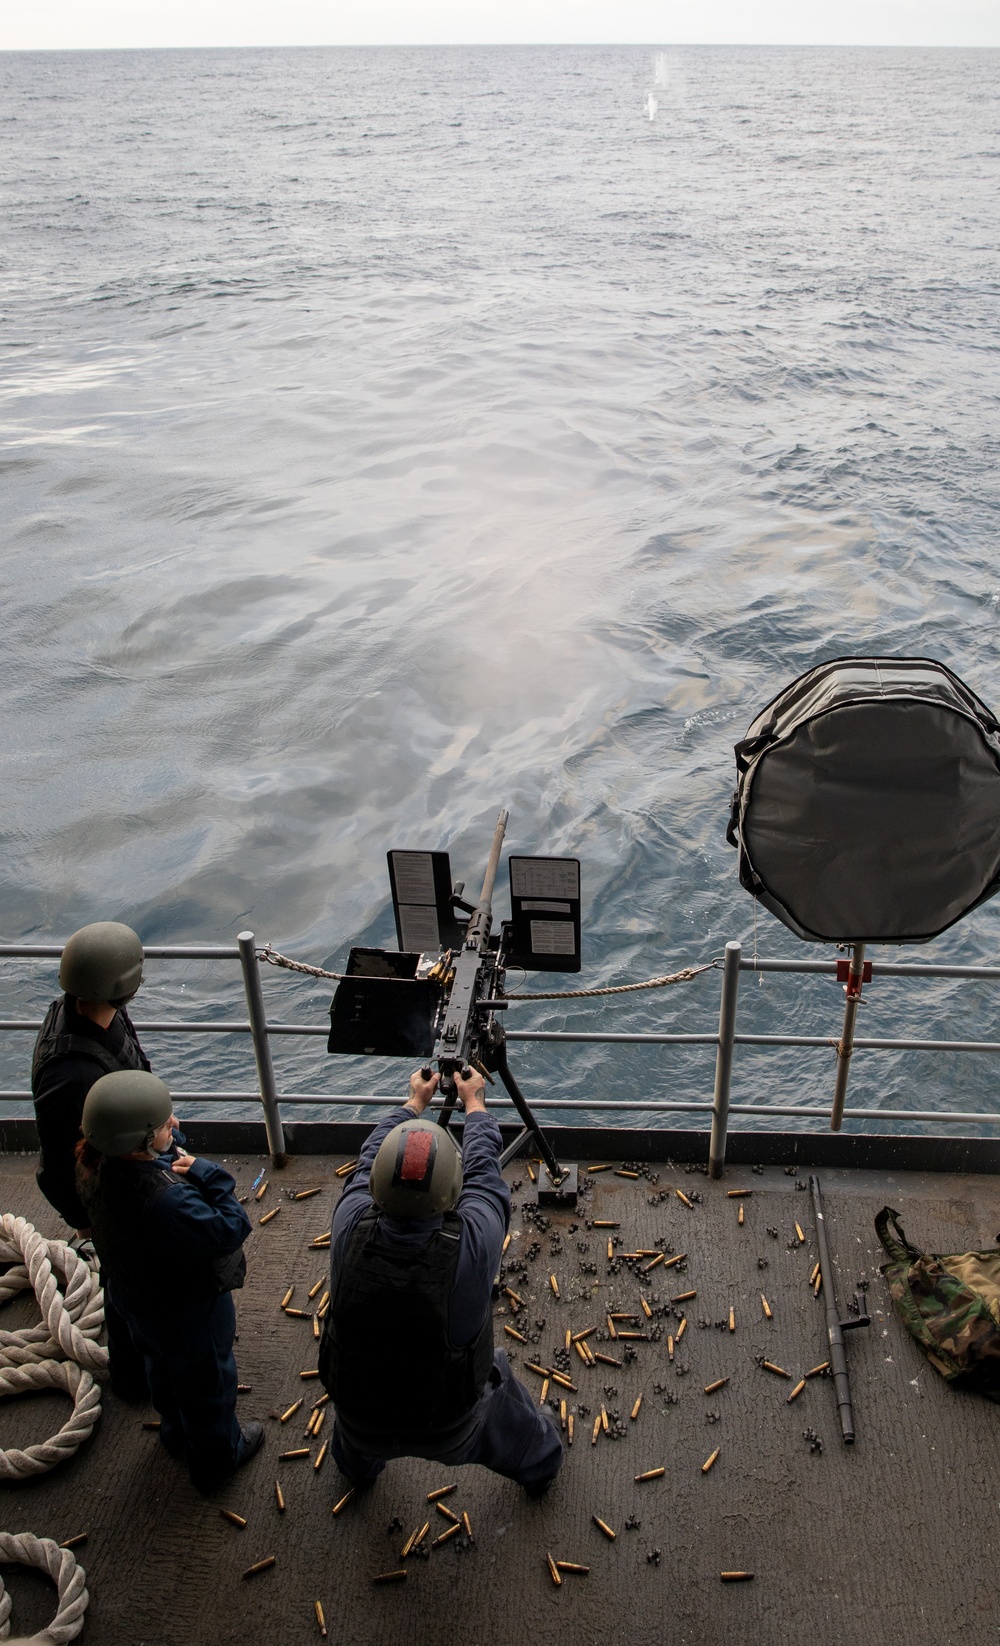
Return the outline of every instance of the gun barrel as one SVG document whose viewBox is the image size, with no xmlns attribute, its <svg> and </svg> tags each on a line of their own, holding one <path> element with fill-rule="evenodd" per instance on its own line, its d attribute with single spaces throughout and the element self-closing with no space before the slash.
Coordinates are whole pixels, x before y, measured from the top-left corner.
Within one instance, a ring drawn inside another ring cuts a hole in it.
<svg viewBox="0 0 1000 1646">
<path fill-rule="evenodd" d="M 843 1439 L 845 1444 L 852 1444 L 855 1440 L 854 1417 L 844 1339 L 835 1287 L 835 1280 L 827 1236 L 821 1191 L 818 1176 L 811 1173 L 810 1184 L 815 1220 L 831 1366 Z"/>
<path fill-rule="evenodd" d="M 469 921 L 466 932 L 466 942 L 478 939 L 484 941 L 489 935 L 492 922 L 492 900 L 509 813 L 503 808 L 498 816 L 478 904 Z"/>
</svg>

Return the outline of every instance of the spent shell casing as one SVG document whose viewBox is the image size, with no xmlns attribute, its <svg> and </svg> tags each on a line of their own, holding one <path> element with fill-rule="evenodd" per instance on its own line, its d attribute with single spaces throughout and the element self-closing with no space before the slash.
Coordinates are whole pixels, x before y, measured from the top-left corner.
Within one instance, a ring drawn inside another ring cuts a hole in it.
<svg viewBox="0 0 1000 1646">
<path fill-rule="evenodd" d="M 675 1346 L 674 1337 L 668 1334 L 667 1342 L 668 1358 L 671 1363 L 674 1358 Z"/>
<path fill-rule="evenodd" d="M 813 1288 L 814 1295 L 818 1295 L 822 1287 L 822 1275 L 821 1273 L 817 1275 Z"/>
<path fill-rule="evenodd" d="M 791 1379 L 792 1374 L 769 1360 L 762 1361 L 762 1369 L 787 1379 Z"/>
<path fill-rule="evenodd" d="M 556 1563 L 550 1551 L 545 1555 L 550 1575 L 554 1585 L 561 1586 L 562 1578 L 556 1564 Z"/>
<path fill-rule="evenodd" d="M 596 1444 L 599 1435 L 601 1431 L 601 1419 L 599 1413 L 594 1422 L 592 1436 L 592 1445 Z"/>
<path fill-rule="evenodd" d="M 799 1224 L 795 1222 L 794 1226 L 796 1234 L 800 1243 L 804 1243 L 806 1237 Z"/>
<path fill-rule="evenodd" d="M 453 1512 L 445 1503 L 440 1501 L 435 1504 L 435 1509 L 452 1524 L 459 1524 L 461 1517 Z"/>
<path fill-rule="evenodd" d="M 509 1231 L 506 1235 L 503 1243 L 501 1255 L 504 1256 L 512 1240 L 512 1232 Z"/>
<path fill-rule="evenodd" d="M 530 1162 L 526 1162 L 526 1167 L 529 1177 L 532 1183 L 537 1183 L 537 1175 Z"/>
<path fill-rule="evenodd" d="M 279 1454 L 279 1460 L 295 1460 L 310 1456 L 310 1449 L 307 1447 L 302 1448 L 292 1449 Z"/>
<path fill-rule="evenodd" d="M 426 1495 L 426 1501 L 430 1503 L 435 1503 L 442 1498 L 457 1490 L 457 1483 L 453 1483 L 434 1490 Z"/>
<path fill-rule="evenodd" d="M 676 1341 L 679 1343 L 687 1327 L 688 1321 L 686 1316 L 680 1321 L 676 1335 Z"/>
<path fill-rule="evenodd" d="M 545 1377 L 542 1383 L 539 1399 L 540 1406 L 547 1401 L 550 1384 L 550 1377 Z"/>
<path fill-rule="evenodd" d="M 582 1342 L 575 1342 L 574 1346 L 584 1364 L 590 1364 L 590 1358 L 588 1354 L 586 1345 Z"/>
<path fill-rule="evenodd" d="M 680 1189 L 676 1189 L 675 1191 L 679 1199 L 689 1208 L 693 1208 L 693 1202 Z"/>
<path fill-rule="evenodd" d="M 634 1476 L 634 1482 L 641 1483 L 651 1481 L 665 1476 L 665 1466 L 659 1466 L 641 1473 Z"/>
<path fill-rule="evenodd" d="M 324 1392 L 313 1404 L 313 1410 L 328 1404 L 330 1397 L 328 1393 Z"/>
<path fill-rule="evenodd" d="M 219 1512 L 222 1517 L 241 1529 L 245 1528 L 247 1524 L 247 1518 L 240 1515 L 236 1512 L 222 1507 Z"/>
<path fill-rule="evenodd" d="M 316 1620 L 321 1636 L 327 1639 L 328 1633 L 326 1626 L 324 1611 L 320 1600 L 314 1601 L 314 1608 Z"/>
<path fill-rule="evenodd" d="M 809 1276 L 809 1284 L 813 1285 L 820 1272 L 821 1265 L 817 1260 Z"/>
<path fill-rule="evenodd" d="M 154 1420 L 145 1420 L 142 1424 L 143 1429 L 151 1431 L 160 1429 L 161 1423 L 159 1419 Z"/>
<path fill-rule="evenodd" d="M 295 1287 L 293 1283 L 286 1291 L 281 1301 L 280 1308 L 285 1309 L 291 1301 L 295 1290 Z"/>
<path fill-rule="evenodd" d="M 331 1513 L 334 1517 L 340 1514 L 347 1506 L 353 1498 L 355 1494 L 356 1488 L 351 1487 L 337 1503 L 331 1508 Z"/>
<path fill-rule="evenodd" d="M 607 1259 L 609 1262 L 613 1260 L 614 1251 L 612 1239 L 609 1237 L 607 1241 Z"/>
<path fill-rule="evenodd" d="M 280 1482 L 276 1480 L 274 1488 L 277 1509 L 281 1513 L 285 1513 L 286 1504 L 284 1494 Z"/>
<path fill-rule="evenodd" d="M 511 1337 L 522 1344 L 526 1344 L 528 1340 L 525 1336 L 509 1325 L 504 1324 L 504 1332 Z"/>
<path fill-rule="evenodd" d="M 462 1523 L 466 1534 L 470 1541 L 475 1541 L 470 1517 L 467 1511 L 463 1511 L 462 1516 Z"/>
<path fill-rule="evenodd" d="M 318 1378 L 319 1374 L 318 1368 L 314 1368 L 310 1369 L 305 1369 L 300 1371 L 299 1375 L 301 1379 L 305 1380 L 314 1378 Z"/>
<path fill-rule="evenodd" d="M 618 1334 L 616 1325 L 612 1316 L 610 1314 L 606 1317 L 609 1334 L 612 1340 L 616 1339 Z"/>
<path fill-rule="evenodd" d="M 504 1289 L 505 1293 L 518 1307 L 525 1307 L 524 1300 L 511 1288 L 505 1285 Z"/>
<path fill-rule="evenodd" d="M 415 1529 L 410 1535 L 400 1552 L 400 1559 L 407 1559 L 416 1542 L 419 1529 Z"/>
<path fill-rule="evenodd" d="M 347 1175 L 356 1168 L 358 1162 L 356 1159 L 345 1163 L 336 1168 L 334 1172 L 334 1177 L 341 1178 Z"/>
<path fill-rule="evenodd" d="M 281 1211 L 280 1205 L 273 1208 L 262 1216 L 259 1221 L 259 1226 L 262 1226 L 275 1218 Z"/>
<path fill-rule="evenodd" d="M 711 1454 L 701 1467 L 701 1473 L 707 1473 L 712 1468 L 720 1455 L 721 1447 L 717 1447 Z"/>
<path fill-rule="evenodd" d="M 581 1346 L 583 1349 L 588 1364 L 592 1366 L 596 1364 L 597 1357 L 589 1342 L 584 1342 Z"/>
<path fill-rule="evenodd" d="M 634 1421 L 637 1418 L 643 1402 L 643 1394 L 640 1392 L 633 1405 L 630 1415 L 630 1419 Z"/>
<path fill-rule="evenodd" d="M 741 1203 L 738 1209 L 738 1225 L 743 1226 L 745 1221 L 744 1208 L 743 1204 Z"/>
<path fill-rule="evenodd" d="M 269 1186 L 269 1180 L 265 1179 L 255 1193 L 254 1198 L 258 1203 L 266 1193 Z"/>
<path fill-rule="evenodd" d="M 572 1342 L 578 1344 L 584 1341 L 594 1333 L 598 1329 L 595 1327 L 591 1327 L 583 1330 L 572 1335 Z"/>
<path fill-rule="evenodd" d="M 649 1341 L 649 1334 L 645 1332 L 630 1330 L 623 1331 L 619 1330 L 617 1335 L 620 1340 L 629 1341 Z"/>
<path fill-rule="evenodd" d="M 697 1292 L 694 1288 L 680 1294 L 676 1294 L 671 1300 L 672 1303 L 677 1303 L 692 1300 L 697 1297 Z"/>
<path fill-rule="evenodd" d="M 313 1197 L 321 1192 L 320 1187 L 316 1187 L 308 1189 L 302 1190 L 292 1195 L 293 1201 L 301 1201 Z"/>
<path fill-rule="evenodd" d="M 430 1530 L 431 1522 L 426 1522 L 415 1531 L 402 1552 L 401 1558 L 405 1558 L 410 1554 L 416 1551 L 423 1542 Z"/>
<path fill-rule="evenodd" d="M 643 1312 L 647 1319 L 652 1319 L 652 1309 L 645 1298 L 640 1297 L 640 1301 Z"/>
<path fill-rule="evenodd" d="M 602 1429 L 605 1433 L 609 1433 L 609 1420 L 606 1408 L 602 1403 L 600 1410 L 600 1417 Z"/>
<path fill-rule="evenodd" d="M 321 1334 L 321 1330 L 318 1316 L 313 1316 L 312 1327 L 314 1339 L 319 1340 Z"/>
<path fill-rule="evenodd" d="M 664 1264 L 665 1268 L 672 1267 L 686 1260 L 687 1254 L 683 1253 L 676 1254 L 666 1259 Z"/>
<path fill-rule="evenodd" d="M 572 1446 L 574 1438 L 574 1433 L 575 1421 L 574 1414 L 570 1413 L 567 1420 L 567 1441 L 568 1445 Z"/>
<path fill-rule="evenodd" d="M 567 1419 L 567 1403 L 564 1397 L 560 1401 L 560 1426 L 565 1432 Z"/>
<path fill-rule="evenodd" d="M 803 1377 L 795 1386 L 787 1398 L 786 1403 L 790 1403 L 798 1397 L 806 1387 L 806 1381 Z"/>
<path fill-rule="evenodd" d="M 276 1555 L 271 1555 L 258 1561 L 245 1570 L 242 1575 L 244 1579 L 263 1571 L 273 1566 L 276 1562 Z"/>
<path fill-rule="evenodd" d="M 406 1580 L 408 1574 L 405 1568 L 378 1574 L 372 1578 L 372 1584 L 383 1584 L 401 1582 Z"/>
<path fill-rule="evenodd" d="M 326 1413 L 324 1408 L 314 1408 L 313 1435 L 317 1437 L 324 1421 Z"/>
<path fill-rule="evenodd" d="M 571 1392 L 577 1392 L 577 1386 L 563 1373 L 553 1371 L 551 1375 L 551 1380 L 559 1386 L 567 1389 Z"/>
<path fill-rule="evenodd" d="M 727 1384 L 731 1380 L 728 1375 L 718 1379 L 703 1388 L 706 1395 L 713 1393 Z"/>
<path fill-rule="evenodd" d="M 599 1362 L 613 1367 L 617 1369 L 622 1369 L 623 1362 L 605 1354 L 593 1352 L 593 1358 L 594 1362 Z"/>
<path fill-rule="evenodd" d="M 550 1287 L 555 1298 L 560 1299 L 560 1293 L 558 1281 L 556 1276 L 554 1273 L 550 1273 L 549 1280 Z"/>
<path fill-rule="evenodd" d="M 569 1352 L 572 1342 L 572 1332 L 570 1327 L 567 1327 L 564 1335 L 564 1349 Z"/>
<path fill-rule="evenodd" d="M 593 1174 L 612 1169 L 610 1163 L 604 1163 L 588 1166 L 586 1169 L 588 1173 Z"/>
<path fill-rule="evenodd" d="M 252 1392 L 252 1385 L 241 1383 L 237 1383 L 237 1394 Z"/>
<path fill-rule="evenodd" d="M 302 1406 L 304 1397 L 301 1397 L 287 1408 L 279 1417 L 280 1423 L 284 1423 Z"/>
<path fill-rule="evenodd" d="M 616 1229 L 620 1227 L 620 1222 L 616 1220 L 593 1220 L 591 1227 L 605 1229 Z"/>
<path fill-rule="evenodd" d="M 728 1324 L 728 1328 L 731 1333 L 735 1332 L 736 1328 L 735 1315 L 734 1308 L 731 1306 L 729 1310 Z"/>
<path fill-rule="evenodd" d="M 742 1198 L 751 1196 L 754 1193 L 752 1189 L 743 1188 L 727 1191 L 727 1198 Z"/>
<path fill-rule="evenodd" d="M 616 1169 L 615 1175 L 631 1179 L 638 1179 L 640 1174 L 637 1172 L 625 1169 Z"/>
<path fill-rule="evenodd" d="M 309 1243 L 309 1249 L 318 1250 L 322 1250 L 329 1249 L 330 1245 L 330 1239 L 328 1238 L 320 1238 Z"/>
<path fill-rule="evenodd" d="M 593 1514 L 592 1519 L 595 1524 L 610 1541 L 616 1539 L 616 1533 L 605 1521 L 595 1514 Z"/>
<path fill-rule="evenodd" d="M 830 1369 L 830 1361 L 825 1361 L 804 1374 L 805 1378 L 809 1379 L 822 1373 Z"/>
<path fill-rule="evenodd" d="M 665 1261 L 664 1253 L 660 1253 L 644 1266 L 643 1273 L 648 1273 L 660 1264 Z"/>
<path fill-rule="evenodd" d="M 560 1572 L 564 1572 L 573 1573 L 579 1575 L 589 1575 L 590 1567 L 580 1563 L 565 1561 L 557 1561 L 556 1566 Z"/>
<path fill-rule="evenodd" d="M 744 1571 L 724 1571 L 719 1574 L 722 1582 L 736 1582 L 753 1580 L 754 1576 L 754 1572 Z"/>
<path fill-rule="evenodd" d="M 533 1362 L 526 1362 L 524 1366 L 525 1370 L 532 1372 L 540 1376 L 544 1379 L 551 1375 L 550 1369 Z"/>
<path fill-rule="evenodd" d="M 322 1465 L 326 1456 L 329 1444 L 329 1439 L 323 1442 L 313 1464 L 314 1471 L 318 1472 Z M 314 1437 L 316 1432 L 314 1429 Z"/>
<path fill-rule="evenodd" d="M 773 1311 L 765 1294 L 761 1293 L 761 1302 L 764 1315 L 766 1319 L 771 1320 L 773 1317 Z"/>
<path fill-rule="evenodd" d="M 457 1521 L 456 1523 L 448 1527 L 436 1538 L 431 1541 L 431 1548 L 439 1547 L 456 1535 L 462 1530 L 461 1522 Z"/>
<path fill-rule="evenodd" d="M 310 1318 L 310 1312 L 295 1308 L 288 1307 L 284 1309 L 286 1316 L 296 1318 Z"/>
<path fill-rule="evenodd" d="M 86 1531 L 75 1535 L 60 1543 L 59 1547 L 63 1549 L 72 1549 L 86 1542 L 89 1535 Z"/>
</svg>

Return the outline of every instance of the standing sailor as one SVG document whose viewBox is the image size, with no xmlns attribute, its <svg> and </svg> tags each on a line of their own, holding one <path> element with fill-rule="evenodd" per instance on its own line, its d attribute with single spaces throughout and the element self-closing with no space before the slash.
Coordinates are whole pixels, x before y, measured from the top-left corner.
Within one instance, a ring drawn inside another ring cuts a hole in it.
<svg viewBox="0 0 1000 1646">
<path fill-rule="evenodd" d="M 74 1154 L 87 1092 L 102 1075 L 119 1070 L 150 1070 L 125 1008 L 140 986 L 145 952 L 135 931 L 118 922 L 98 922 L 78 930 L 63 948 L 58 979 L 64 995 L 50 1005 L 34 1048 L 31 1083 L 41 1155 L 37 1178 L 41 1191 L 59 1215 L 83 1237 L 89 1232 L 88 1219 L 76 1191 Z"/>
<path fill-rule="evenodd" d="M 236 1416 L 237 1372 L 233 1351 L 236 1318 L 232 1290 L 243 1286 L 247 1266 L 242 1247 L 252 1225 L 234 1195 L 235 1180 L 219 1165 L 180 1152 L 170 1163 L 164 1158 L 176 1123 L 167 1086 L 150 1072 L 115 1072 L 101 1077 L 89 1091 L 83 1111 L 83 1138 L 77 1146 L 77 1184 L 99 1257 L 105 1290 L 143 1360 L 153 1404 L 160 1416 L 159 1439 L 172 1455 L 186 1459 L 193 1484 L 207 1493 L 256 1453 L 263 1441 L 262 1424 L 250 1421 L 243 1429 Z"/>
<path fill-rule="evenodd" d="M 510 1192 L 500 1172 L 501 1133 L 495 1119 L 486 1112 L 481 1074 L 455 1078 L 465 1115 L 462 1152 L 446 1130 L 423 1117 L 439 1081 L 412 1075 L 408 1101 L 377 1125 L 364 1145 L 357 1169 L 338 1204 L 332 1224 L 330 1304 L 320 1351 L 320 1373 L 336 1409 L 331 1451 L 341 1471 L 357 1485 L 369 1485 L 391 1457 L 418 1456 L 450 1465 L 478 1463 L 520 1483 L 532 1497 L 541 1497 L 556 1476 L 563 1459 L 559 1430 L 513 1374 L 504 1351 L 493 1348 L 492 1291 L 510 1215 Z"/>
</svg>

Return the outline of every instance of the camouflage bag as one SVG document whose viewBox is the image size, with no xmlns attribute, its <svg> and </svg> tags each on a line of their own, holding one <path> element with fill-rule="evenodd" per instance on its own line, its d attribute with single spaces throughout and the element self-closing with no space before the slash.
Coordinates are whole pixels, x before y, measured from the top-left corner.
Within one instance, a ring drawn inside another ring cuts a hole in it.
<svg viewBox="0 0 1000 1646">
<path fill-rule="evenodd" d="M 923 1348 L 931 1364 L 948 1381 L 1000 1402 L 1000 1250 L 973 1252 L 946 1256 L 921 1252 L 909 1244 L 895 1211 L 885 1206 L 875 1219 L 875 1230 L 891 1261 L 880 1268 L 888 1281 L 892 1299 L 907 1329 Z"/>
</svg>

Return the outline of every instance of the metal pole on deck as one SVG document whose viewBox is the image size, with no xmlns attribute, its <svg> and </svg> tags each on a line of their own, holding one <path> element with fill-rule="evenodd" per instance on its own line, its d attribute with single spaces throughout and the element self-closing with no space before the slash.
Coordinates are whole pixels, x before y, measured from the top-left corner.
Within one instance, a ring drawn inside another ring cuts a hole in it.
<svg viewBox="0 0 1000 1646">
<path fill-rule="evenodd" d="M 284 1135 L 270 1050 L 265 1009 L 253 932 L 240 932 L 237 938 L 256 1064 L 268 1146 L 274 1169 L 284 1167 L 287 1163 Z"/>
<path fill-rule="evenodd" d="M 742 948 L 738 940 L 726 943 L 723 973 L 709 1160 L 709 1177 L 716 1178 L 721 1177 L 725 1162 L 741 956 Z"/>
<path fill-rule="evenodd" d="M 864 973 L 865 943 L 853 944 L 846 986 L 846 999 L 843 1031 L 836 1048 L 837 1055 L 836 1081 L 829 1129 L 835 1132 L 841 1129 L 843 1119 L 851 1057 L 853 1052 L 857 1011 L 860 1003 Z"/>
</svg>

